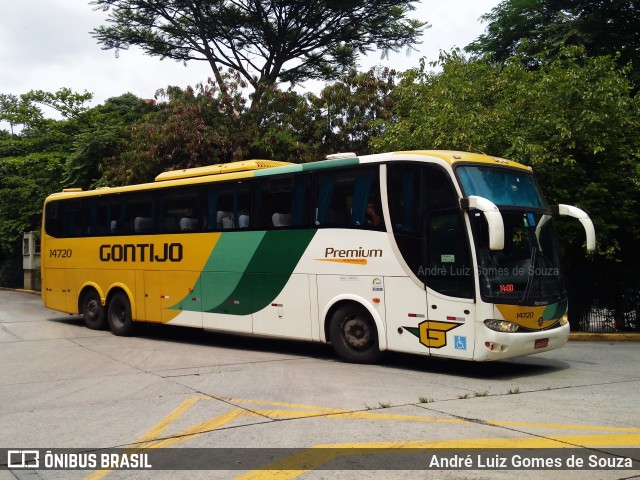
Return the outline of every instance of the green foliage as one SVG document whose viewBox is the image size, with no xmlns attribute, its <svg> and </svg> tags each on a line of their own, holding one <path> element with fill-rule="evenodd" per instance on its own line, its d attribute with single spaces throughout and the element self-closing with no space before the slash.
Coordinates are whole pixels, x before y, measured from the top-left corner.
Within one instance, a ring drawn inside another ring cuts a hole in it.
<svg viewBox="0 0 640 480">
<path fill-rule="evenodd" d="M 148 113 L 153 110 L 153 104 L 140 99 L 132 94 L 129 93 L 106 100 L 104 104 L 89 110 L 83 115 L 86 127 L 74 136 L 72 152 L 67 158 L 63 185 L 84 188 L 94 187 L 106 183 L 101 170 L 104 165 L 117 160 L 123 152 L 130 148 L 133 124 L 143 118 Z"/>
<path fill-rule="evenodd" d="M 40 229 L 42 204 L 46 196 L 66 186 L 78 186 L 87 188 L 96 183 L 100 176 L 99 168 L 102 163 L 117 155 L 129 145 L 131 124 L 150 110 L 150 106 L 130 94 L 107 100 L 104 105 L 91 109 L 85 107 L 84 103 L 92 97 L 89 93 L 77 94 L 68 89 L 61 89 L 55 92 L 32 91 L 19 96 L 7 95 L 0 96 L 0 119 L 10 121 L 12 127 L 21 127 L 19 133 L 0 132 L 0 285 L 21 286 L 22 280 L 20 247 L 23 232 Z M 42 105 L 56 109 L 66 119 L 56 120 L 45 118 L 41 110 Z"/>
<path fill-rule="evenodd" d="M 90 101 L 94 95 L 86 91 L 82 94 L 74 92 L 68 88 L 62 88 L 55 92 L 47 92 L 40 90 L 33 90 L 25 94 L 21 95 L 22 100 L 30 104 L 40 104 L 51 108 L 59 112 L 64 118 L 74 118 L 86 123 L 89 121 L 83 117 L 86 111 L 85 102 Z"/>
<path fill-rule="evenodd" d="M 246 137 L 250 134 L 244 123 L 245 101 L 240 92 L 244 85 L 237 76 L 225 74 L 226 84 L 223 92 L 213 82 L 183 89 L 172 87 L 158 91 L 157 96 L 162 100 L 154 110 L 142 118 L 132 126 L 131 140 L 122 155 L 111 158 L 102 163 L 102 184 L 125 184 L 150 181 L 159 173 L 168 169 L 178 169 L 233 161 L 246 158 Z"/>
<path fill-rule="evenodd" d="M 24 126 L 33 125 L 41 121 L 43 117 L 41 111 L 31 103 L 28 99 L 9 94 L 0 94 L 0 121 L 6 121 L 10 126 L 11 134 L 14 134 L 14 127 L 21 125 Z"/>
<path fill-rule="evenodd" d="M 394 121 L 387 124 L 384 135 L 372 140 L 373 147 L 379 151 L 428 147 L 483 152 L 517 160 L 533 167 L 550 203 L 573 203 L 589 212 L 597 228 L 600 253 L 611 256 L 619 252 L 621 235 L 636 238 L 640 235 L 638 211 L 640 195 L 637 161 L 640 154 L 640 119 L 637 99 L 632 97 L 630 83 L 609 57 L 585 58 L 579 50 L 568 49 L 556 60 L 535 71 L 527 69 L 526 60 L 515 56 L 504 66 L 480 59 L 468 59 L 456 52 L 443 56 L 439 63 L 441 73 L 426 72 L 425 66 L 405 73 L 394 93 Z M 580 245 L 584 236 L 579 226 L 572 222 L 563 222 L 566 245 Z"/>
<path fill-rule="evenodd" d="M 314 96 L 310 94 L 303 96 L 291 91 L 283 91 L 275 87 L 266 87 L 261 94 L 262 99 L 259 105 L 254 104 L 246 113 L 246 121 L 248 125 L 254 125 L 257 129 L 248 139 L 250 155 L 255 158 L 269 158 L 296 163 L 304 163 L 322 158 L 324 145 L 319 140 L 323 128 L 318 126 L 322 113 L 313 107 L 312 100 Z"/>
<path fill-rule="evenodd" d="M 469 51 L 481 54 L 491 54 L 496 61 L 503 62 L 518 52 L 525 56 L 529 65 L 537 65 L 558 57 L 560 51 L 567 45 L 583 47 L 589 56 L 610 56 L 616 59 L 619 66 L 633 65 L 630 75 L 637 86 L 640 81 L 640 19 L 637 2 L 626 0 L 600 0 L 596 1 L 574 0 L 504 0 L 489 13 L 481 18 L 488 23 L 486 32 L 466 48 Z"/>
<path fill-rule="evenodd" d="M 345 151 L 353 151 L 361 155 L 372 153 L 369 145 L 370 139 L 382 133 L 382 122 L 391 120 L 391 93 L 395 85 L 396 72 L 387 68 L 377 68 L 364 73 L 352 70 L 338 81 L 324 88 L 319 97 L 311 96 L 310 101 L 316 112 L 317 126 L 320 130 L 315 133 L 315 140 L 322 144 L 323 154 Z"/>
<path fill-rule="evenodd" d="M 170 87 L 157 93 L 162 101 L 156 108 L 133 125 L 131 138 L 125 151 L 101 161 L 101 184 L 115 185 L 150 181 L 161 171 L 237 161 L 252 158 L 267 158 L 296 163 L 302 163 L 323 158 L 326 154 L 355 149 L 360 154 L 369 153 L 369 140 L 382 131 L 381 121 L 390 118 L 391 104 L 390 95 L 395 83 L 395 72 L 385 69 L 360 73 L 353 70 L 332 85 L 326 87 L 319 97 L 312 94 L 302 96 L 293 91 L 284 91 L 262 83 L 255 94 L 261 99 L 250 108 L 243 92 L 247 85 L 239 74 L 231 71 L 222 73 L 224 81 L 223 88 L 213 81 L 184 89 Z M 87 155 L 87 160 L 79 163 L 86 165 L 91 156 Z"/>
<path fill-rule="evenodd" d="M 358 56 L 377 48 L 384 51 L 408 48 L 417 43 L 426 23 L 407 18 L 417 0 L 357 0 L 301 2 L 297 0 L 239 0 L 204 0 L 197 2 L 174 0 L 151 2 L 144 0 L 93 0 L 91 4 L 110 12 L 107 25 L 100 26 L 92 32 L 104 49 L 126 49 L 131 46 L 139 46 L 149 55 L 181 61 L 198 60 L 208 61 L 219 87 L 223 88 L 224 82 L 221 72 L 224 67 L 234 69 L 257 91 L 261 84 L 274 85 L 278 82 L 299 83 L 309 79 L 333 79 L 355 67 Z"/>
<path fill-rule="evenodd" d="M 42 201 L 47 195 L 59 189 L 60 185 L 57 181 L 61 176 L 64 161 L 62 155 L 54 153 L 34 153 L 21 158 L 0 158 L 0 285 L 21 286 L 22 275 L 20 259 L 22 234 L 26 231 L 36 230 L 40 224 Z"/>
</svg>

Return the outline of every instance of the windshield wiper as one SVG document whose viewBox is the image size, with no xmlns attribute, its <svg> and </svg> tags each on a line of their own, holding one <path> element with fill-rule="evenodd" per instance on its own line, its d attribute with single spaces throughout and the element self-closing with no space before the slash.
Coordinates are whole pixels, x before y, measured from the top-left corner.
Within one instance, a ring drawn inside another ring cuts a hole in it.
<svg viewBox="0 0 640 480">
<path fill-rule="evenodd" d="M 520 302 L 525 305 L 531 292 L 533 287 L 535 267 L 535 264 L 538 250 L 537 246 L 531 248 L 531 254 L 529 266 L 528 278 L 524 293 L 522 298 Z"/>
</svg>

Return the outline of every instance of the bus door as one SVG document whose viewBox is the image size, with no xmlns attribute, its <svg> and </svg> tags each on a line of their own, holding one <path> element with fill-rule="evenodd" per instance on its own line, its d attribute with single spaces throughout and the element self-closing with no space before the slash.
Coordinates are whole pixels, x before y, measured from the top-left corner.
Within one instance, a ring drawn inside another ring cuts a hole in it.
<svg viewBox="0 0 640 480">
<path fill-rule="evenodd" d="M 468 234 L 460 208 L 457 194 L 449 174 L 441 166 L 425 163 L 399 163 L 387 165 L 388 202 L 390 219 L 397 247 L 407 267 L 418 280 L 422 288 L 413 288 L 411 284 L 416 284 L 415 279 L 384 279 L 388 291 L 399 292 L 392 300 L 387 299 L 388 312 L 401 312 L 397 317 L 407 323 L 393 324 L 389 331 L 389 344 L 391 348 L 408 351 L 427 348 L 430 354 L 466 358 L 473 357 L 474 307 L 474 274 L 471 261 Z M 396 330 L 401 332 L 407 331 L 413 335 L 395 334 Z M 397 316 L 388 316 L 393 322 Z"/>
<path fill-rule="evenodd" d="M 427 319 L 421 327 L 421 340 L 426 339 L 430 354 L 450 357 L 473 358 L 475 320 L 474 287 L 474 275 L 463 214 L 456 208 L 431 212 L 424 217 L 423 226 L 423 249 L 425 266 L 423 278 L 426 285 Z"/>
</svg>

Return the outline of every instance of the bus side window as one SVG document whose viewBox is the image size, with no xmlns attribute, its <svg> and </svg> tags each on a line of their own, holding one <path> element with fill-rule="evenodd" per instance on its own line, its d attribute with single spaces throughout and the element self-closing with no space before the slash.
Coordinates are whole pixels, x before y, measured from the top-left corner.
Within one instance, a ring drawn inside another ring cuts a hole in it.
<svg viewBox="0 0 640 480">
<path fill-rule="evenodd" d="M 89 236 L 103 236 L 115 233 L 117 223 L 115 219 L 112 219 L 110 214 L 111 208 L 111 204 L 99 198 L 93 198 L 90 203 L 89 208 L 89 223 L 88 232 Z"/>
<path fill-rule="evenodd" d="M 233 218 L 234 204 L 234 191 L 226 188 L 218 190 L 218 203 L 216 217 L 216 230 L 228 230 L 234 228 Z"/>
<path fill-rule="evenodd" d="M 63 237 L 64 227 L 63 221 L 65 208 L 67 202 L 63 201 L 52 201 L 47 204 L 45 211 L 45 232 L 49 235 L 55 237 Z"/>
<path fill-rule="evenodd" d="M 206 209 L 205 222 L 205 229 L 208 231 L 212 231 L 217 230 L 218 220 L 217 221 L 218 203 L 218 194 L 217 190 L 211 188 L 206 190 L 204 194 L 205 198 Z"/>
<path fill-rule="evenodd" d="M 218 231 L 240 229 L 247 229 L 250 227 L 251 215 L 251 191 L 250 186 L 242 182 L 237 182 L 211 186 L 207 189 L 205 194 L 207 209 L 207 213 L 204 217 L 208 220 L 206 229 L 210 231 Z"/>
<path fill-rule="evenodd" d="M 174 190 L 170 190 L 166 193 L 161 191 L 157 201 L 158 209 L 158 230 L 165 233 L 188 232 L 196 232 L 200 230 L 201 222 L 199 203 L 199 192 L 197 188 L 189 187 Z"/>
<path fill-rule="evenodd" d="M 331 173 L 318 173 L 314 180 L 315 193 L 314 212 L 314 224 L 320 227 L 347 227 L 383 229 L 380 205 L 380 198 L 377 171 L 377 167 L 362 167 L 360 168 L 336 171 Z"/>
<path fill-rule="evenodd" d="M 122 198 L 122 204 L 121 217 L 124 217 L 123 229 L 121 233 L 118 219 L 118 233 L 131 234 L 148 234 L 156 232 L 156 212 L 155 205 L 152 194 L 148 193 L 140 194 L 127 196 Z"/>
<path fill-rule="evenodd" d="M 397 163 L 387 165 L 389 209 L 396 243 L 407 265 L 416 276 L 430 288 L 446 295 L 467 298 L 473 298 L 473 274 L 468 239 L 468 234 L 458 206 L 456 193 L 449 176 L 445 171 L 436 165 L 422 164 Z"/>
<path fill-rule="evenodd" d="M 253 213 L 255 220 L 254 228 L 268 230 L 289 227 L 306 227 L 309 221 L 310 191 L 310 174 L 297 174 L 264 178 L 255 181 L 254 186 Z"/>
<path fill-rule="evenodd" d="M 86 209 L 83 209 L 82 199 L 74 199 L 66 202 L 67 204 L 66 213 L 64 223 L 64 237 L 80 237 L 86 235 L 88 230 L 88 224 L 86 216 Z"/>
</svg>

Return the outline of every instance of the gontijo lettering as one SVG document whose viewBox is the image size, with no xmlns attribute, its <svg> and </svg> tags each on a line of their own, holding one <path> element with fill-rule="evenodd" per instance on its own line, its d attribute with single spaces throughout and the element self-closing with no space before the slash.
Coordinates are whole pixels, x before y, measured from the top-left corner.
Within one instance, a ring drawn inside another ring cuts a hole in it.
<svg viewBox="0 0 640 480">
<path fill-rule="evenodd" d="M 183 245 L 180 243 L 165 243 L 158 248 L 152 243 L 138 244 L 105 244 L 100 246 L 99 255 L 100 260 L 104 262 L 110 261 L 115 262 L 180 262 L 183 258 Z"/>
</svg>

